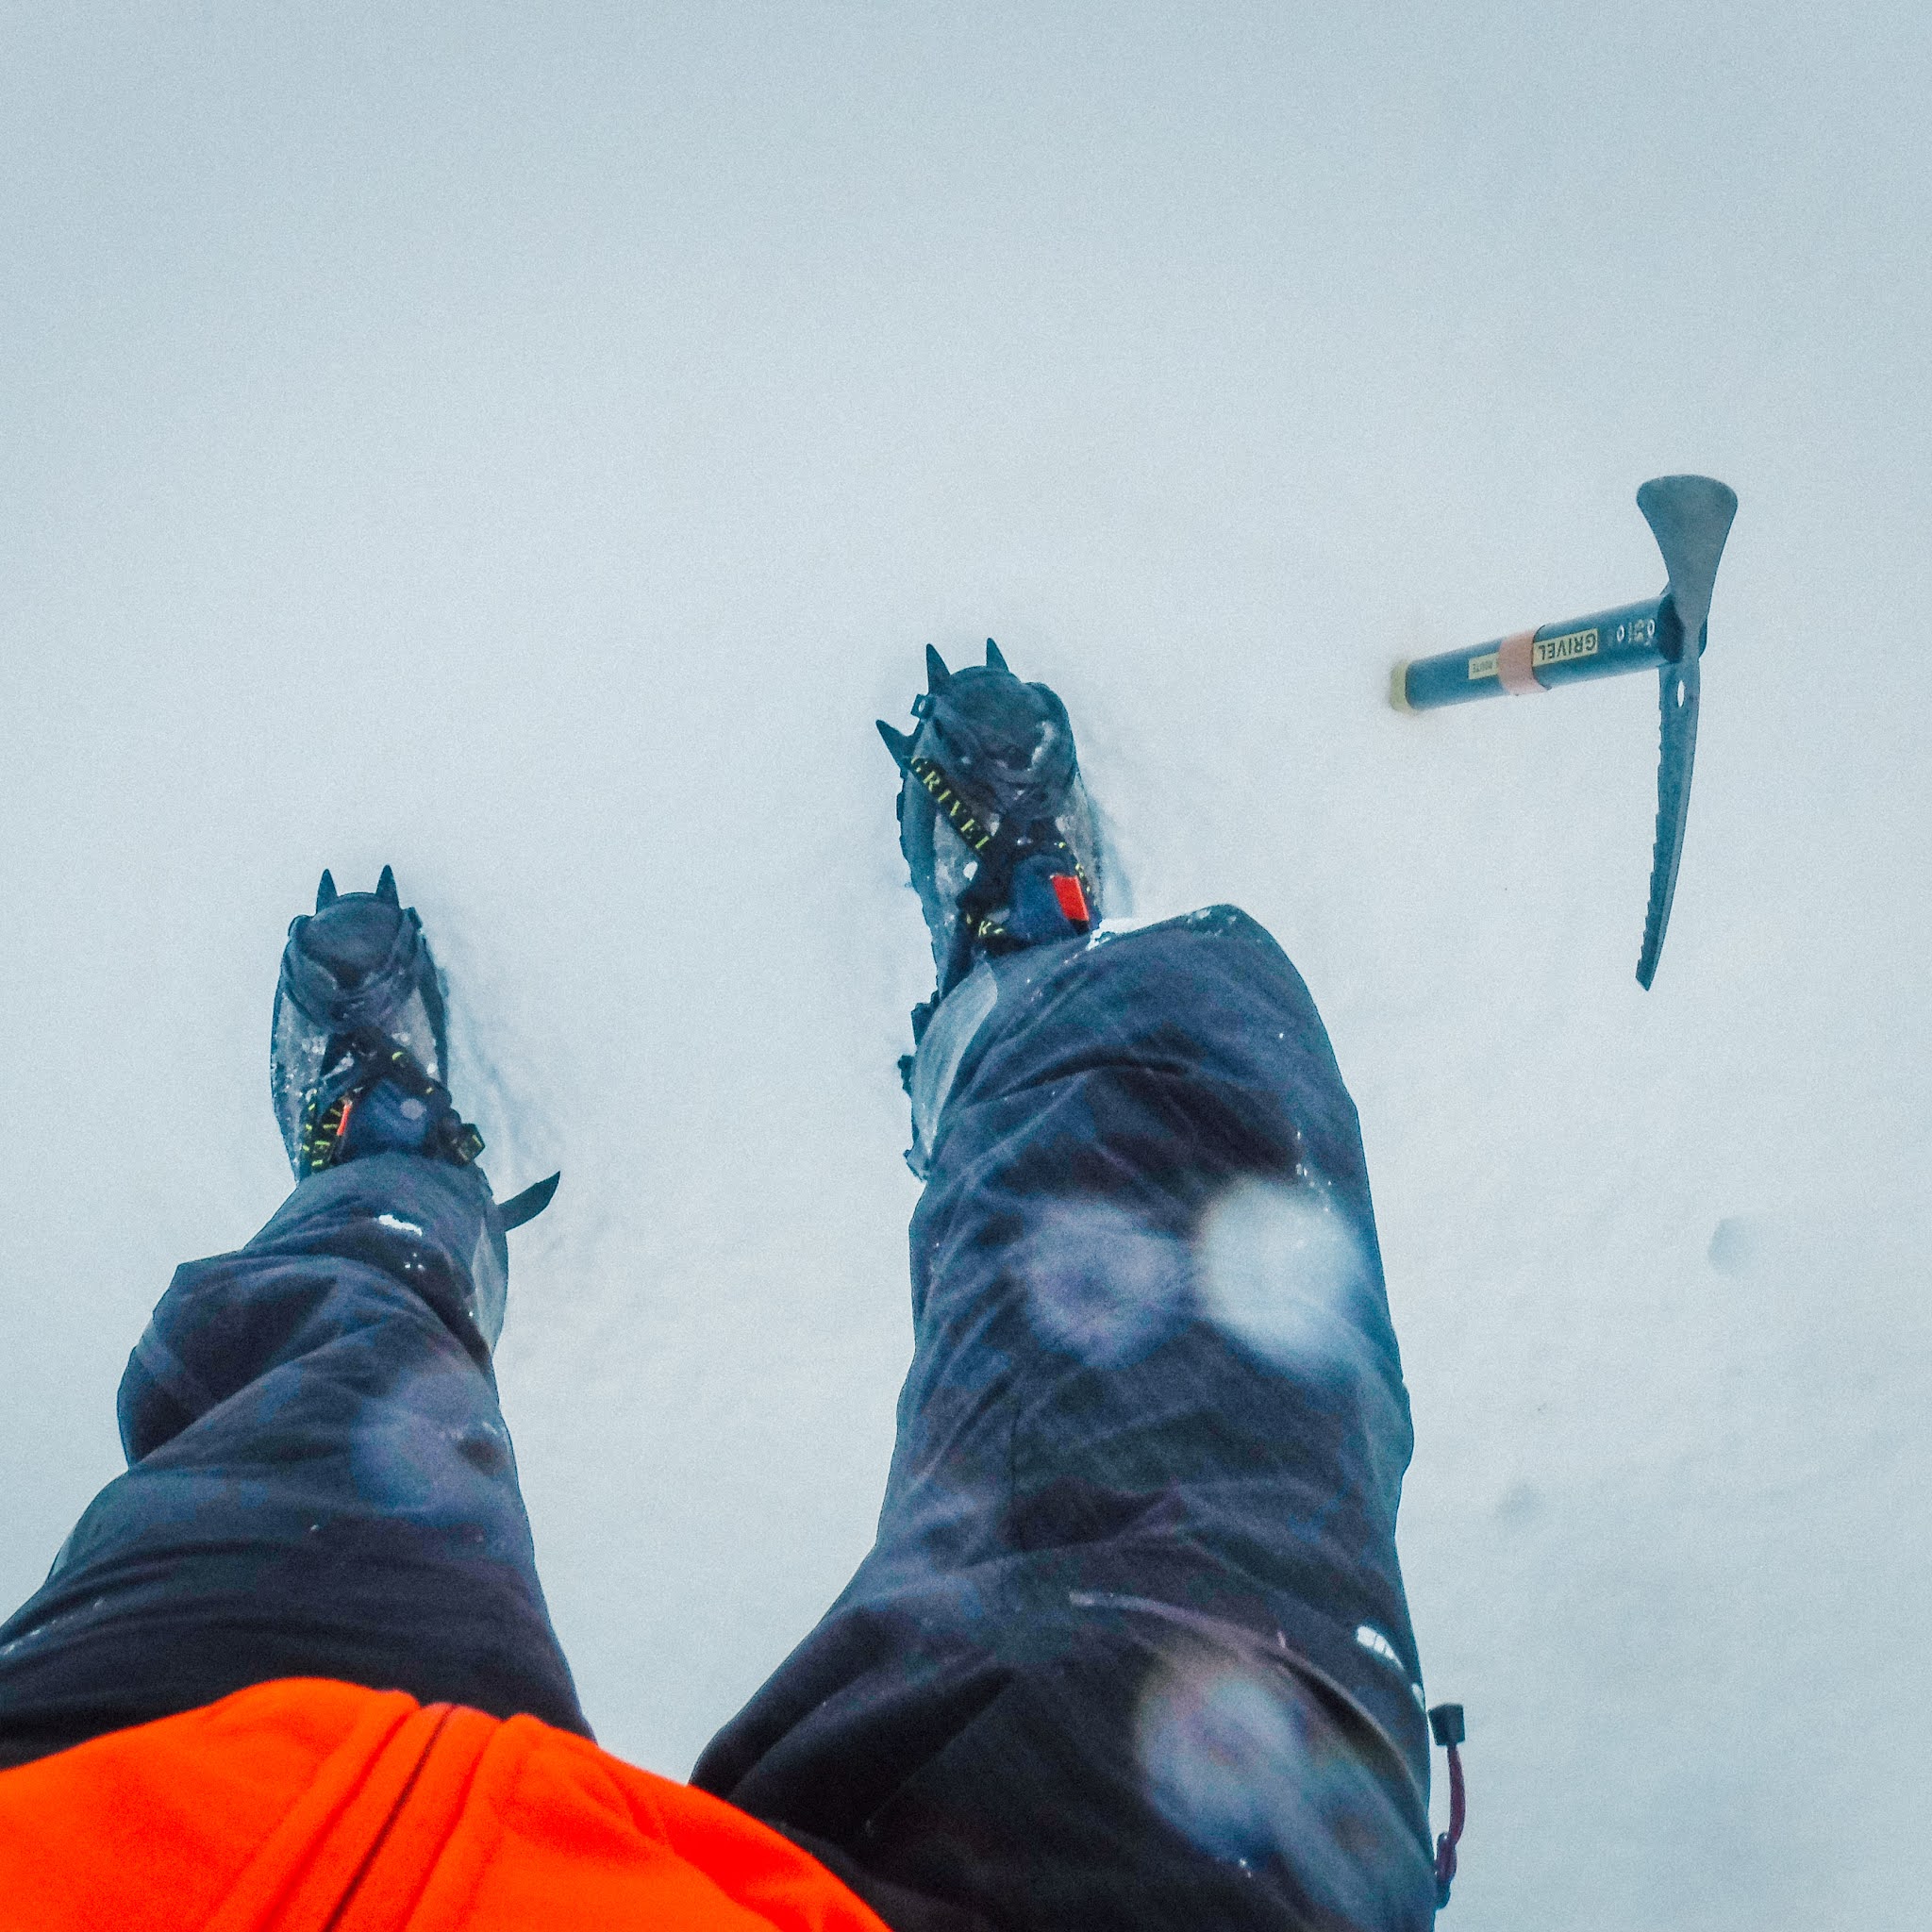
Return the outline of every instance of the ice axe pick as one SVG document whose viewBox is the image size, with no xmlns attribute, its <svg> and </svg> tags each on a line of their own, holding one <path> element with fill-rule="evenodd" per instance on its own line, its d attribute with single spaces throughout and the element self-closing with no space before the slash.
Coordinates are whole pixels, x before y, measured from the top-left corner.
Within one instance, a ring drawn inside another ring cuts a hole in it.
<svg viewBox="0 0 1932 1932">
<path fill-rule="evenodd" d="M 1735 492 L 1722 482 L 1699 475 L 1672 475 L 1648 480 L 1637 492 L 1637 503 L 1657 541 L 1667 571 L 1667 588 L 1658 597 L 1545 625 L 1475 647 L 1407 661 L 1395 667 L 1391 696 L 1398 708 L 1418 711 L 1505 694 L 1532 694 L 1584 680 L 1653 669 L 1659 673 L 1661 737 L 1654 858 L 1637 979 L 1647 990 L 1652 984 L 1668 924 L 1683 845 L 1697 733 L 1700 671 L 1715 574 L 1739 503 Z"/>
</svg>

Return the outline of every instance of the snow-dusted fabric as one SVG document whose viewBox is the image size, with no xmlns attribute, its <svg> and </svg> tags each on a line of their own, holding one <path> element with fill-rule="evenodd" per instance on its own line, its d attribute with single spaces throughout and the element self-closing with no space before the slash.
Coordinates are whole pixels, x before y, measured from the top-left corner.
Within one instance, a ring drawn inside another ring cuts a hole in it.
<svg viewBox="0 0 1932 1932">
<path fill-rule="evenodd" d="M 876 1544 L 836 1606 L 699 1761 L 692 1780 L 801 1838 L 862 1892 L 880 1880 L 999 1930 L 1425 1926 L 1432 1916 L 1424 1694 L 1394 1551 L 1395 1512 L 1412 1436 L 1382 1280 L 1357 1119 L 1307 991 L 1272 939 L 1237 909 L 1218 908 L 1132 932 L 1067 941 L 992 962 L 991 1009 L 975 999 L 963 1054 L 941 1005 L 922 1047 L 950 1063 L 913 1071 L 912 1091 L 943 1100 L 920 1135 L 927 1185 L 910 1229 L 915 1348 Z"/>
<path fill-rule="evenodd" d="M 132 1354 L 118 1398 L 128 1467 L 85 1511 L 42 1589 L 0 1628 L 0 1765 L 22 1763 L 109 1730 L 186 1711 L 270 1678 L 328 1677 L 589 1733 L 537 1582 L 532 1543 L 483 1332 L 500 1319 L 507 1266 L 502 1224 L 481 1174 L 408 1155 L 380 1155 L 309 1177 L 242 1251 L 181 1267 Z"/>
<path fill-rule="evenodd" d="M 1231 908 L 1001 958 L 956 1027 L 936 1019 L 913 1089 L 934 1096 L 922 1138 L 929 1176 L 910 1236 L 916 1345 L 876 1546 L 840 1602 L 702 1759 L 692 1780 L 798 1840 L 900 1932 L 1424 1927 L 1432 1905 L 1423 1693 L 1392 1541 L 1410 1435 L 1354 1112 L 1306 989 L 1271 939 Z M 545 1611 L 479 1319 L 501 1305 L 505 1251 L 500 1219 L 476 1174 L 392 1154 L 312 1177 L 243 1251 L 181 1269 L 129 1361 L 120 1403 L 130 1469 L 90 1506 L 42 1590 L 0 1630 L 0 1764 L 21 1764 L 277 1679 L 322 1678 L 587 1731 Z"/>
</svg>

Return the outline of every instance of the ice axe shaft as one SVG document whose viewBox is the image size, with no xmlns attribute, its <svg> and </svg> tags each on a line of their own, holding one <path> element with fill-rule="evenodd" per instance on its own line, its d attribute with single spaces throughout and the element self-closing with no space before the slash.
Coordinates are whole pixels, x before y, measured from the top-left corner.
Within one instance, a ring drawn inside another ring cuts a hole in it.
<svg viewBox="0 0 1932 1932">
<path fill-rule="evenodd" d="M 1658 667 L 1664 659 L 1658 641 L 1659 616 L 1667 592 L 1641 602 L 1537 627 L 1474 647 L 1414 660 L 1397 666 L 1391 694 L 1398 708 L 1420 711 L 1497 696 L 1533 694 L 1571 683 Z"/>
<path fill-rule="evenodd" d="M 1533 628 L 1477 646 L 1398 664 L 1393 675 L 1391 698 L 1401 709 L 1420 711 L 1492 696 L 1532 694 L 1577 682 L 1645 669 L 1659 674 L 1661 726 L 1657 816 L 1649 899 L 1637 977 L 1647 990 L 1652 983 L 1670 914 L 1683 843 L 1695 748 L 1702 651 L 1715 575 L 1737 507 L 1737 496 L 1726 485 L 1706 476 L 1679 475 L 1655 478 L 1641 486 L 1636 499 L 1660 547 L 1667 572 L 1667 589 L 1657 597 Z"/>
</svg>

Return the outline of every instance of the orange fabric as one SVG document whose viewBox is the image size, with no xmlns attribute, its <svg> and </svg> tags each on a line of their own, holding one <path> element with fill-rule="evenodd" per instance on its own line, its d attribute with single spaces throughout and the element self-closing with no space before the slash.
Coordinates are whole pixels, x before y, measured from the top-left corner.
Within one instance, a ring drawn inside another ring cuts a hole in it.
<svg viewBox="0 0 1932 1932">
<path fill-rule="evenodd" d="M 324 1680 L 285 1680 L 256 1687 L 195 1711 L 107 1736 L 0 1775 L 0 1918 L 9 1932 L 590 1932 L 627 1926 L 676 1932 L 886 1932 L 876 1916 L 802 1849 L 718 1799 L 620 1762 L 589 1742 L 523 1716 L 503 1723 L 477 1712 Z"/>
</svg>

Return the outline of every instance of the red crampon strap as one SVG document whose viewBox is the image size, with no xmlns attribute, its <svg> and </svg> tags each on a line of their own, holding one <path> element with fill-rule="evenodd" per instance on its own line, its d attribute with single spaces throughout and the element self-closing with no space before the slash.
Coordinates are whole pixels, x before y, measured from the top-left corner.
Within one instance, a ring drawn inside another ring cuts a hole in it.
<svg viewBox="0 0 1932 1932">
<path fill-rule="evenodd" d="M 994 953 L 1019 945 L 993 915 L 1008 892 L 1013 867 L 1019 858 L 1040 853 L 1058 854 L 1066 869 L 1051 877 L 1050 885 L 1062 916 L 1081 933 L 1091 928 L 1092 891 L 1079 858 L 1049 815 L 1022 821 L 1010 815 L 1003 818 L 983 804 L 975 808 L 951 775 L 930 756 L 922 752 L 907 759 L 904 769 L 927 791 L 936 808 L 979 859 L 974 884 L 958 898 L 959 924 L 956 948 L 975 942 Z M 944 991 L 971 963 L 956 954 L 955 962 L 941 977 Z"/>
<path fill-rule="evenodd" d="M 1056 874 L 1049 879 L 1061 913 L 1069 923 L 1084 929 L 1091 924 L 1091 916 L 1080 878 L 1074 874 Z"/>
</svg>

